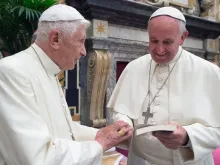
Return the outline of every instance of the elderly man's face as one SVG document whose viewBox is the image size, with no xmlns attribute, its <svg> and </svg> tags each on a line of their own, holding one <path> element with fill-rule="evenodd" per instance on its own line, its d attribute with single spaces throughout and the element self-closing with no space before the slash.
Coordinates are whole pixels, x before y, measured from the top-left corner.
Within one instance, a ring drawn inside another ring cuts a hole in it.
<svg viewBox="0 0 220 165">
<path fill-rule="evenodd" d="M 86 38 L 86 29 L 85 25 L 80 25 L 82 26 L 79 26 L 74 34 L 67 39 L 63 39 L 63 41 L 60 47 L 60 55 L 61 53 L 60 59 L 60 63 L 59 65 L 62 70 L 70 70 L 74 69 L 74 68 L 81 56 L 86 56 L 85 42 Z"/>
<path fill-rule="evenodd" d="M 174 19 L 170 17 L 166 16 L 158 16 L 160 17 L 156 17 L 151 20 L 150 21 L 148 26 L 149 38 L 149 47 L 152 58 L 156 63 L 161 64 L 165 64 L 173 60 L 175 56 L 178 51 L 179 45 L 182 45 L 186 36 L 180 34 L 180 30 L 179 23 Z"/>
</svg>

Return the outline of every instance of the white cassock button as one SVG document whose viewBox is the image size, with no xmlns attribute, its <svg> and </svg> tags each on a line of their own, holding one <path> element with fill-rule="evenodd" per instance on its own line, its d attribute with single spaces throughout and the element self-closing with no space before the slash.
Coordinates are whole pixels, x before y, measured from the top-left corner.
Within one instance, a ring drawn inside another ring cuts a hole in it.
<svg viewBox="0 0 220 165">
<path fill-rule="evenodd" d="M 159 81 L 161 82 L 163 79 L 162 78 L 158 78 Z"/>
<path fill-rule="evenodd" d="M 156 105 L 160 102 L 160 98 L 159 97 L 155 97 L 155 105 Z"/>
<path fill-rule="evenodd" d="M 159 106 L 161 104 L 158 102 L 154 104 L 156 105 L 154 106 Z"/>
</svg>

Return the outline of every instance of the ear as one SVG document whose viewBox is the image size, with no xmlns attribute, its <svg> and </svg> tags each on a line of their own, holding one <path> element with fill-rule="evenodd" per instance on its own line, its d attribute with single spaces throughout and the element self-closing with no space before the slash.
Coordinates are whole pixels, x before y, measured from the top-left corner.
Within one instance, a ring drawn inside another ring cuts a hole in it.
<svg viewBox="0 0 220 165">
<path fill-rule="evenodd" d="M 57 30 L 51 30 L 51 32 L 50 32 L 48 37 L 50 46 L 55 49 L 59 49 L 60 45 L 60 36 L 61 36 L 59 31 Z"/>
<path fill-rule="evenodd" d="M 183 45 L 184 42 L 189 33 L 187 32 L 189 31 L 185 31 L 182 35 L 181 38 L 180 45 Z"/>
</svg>

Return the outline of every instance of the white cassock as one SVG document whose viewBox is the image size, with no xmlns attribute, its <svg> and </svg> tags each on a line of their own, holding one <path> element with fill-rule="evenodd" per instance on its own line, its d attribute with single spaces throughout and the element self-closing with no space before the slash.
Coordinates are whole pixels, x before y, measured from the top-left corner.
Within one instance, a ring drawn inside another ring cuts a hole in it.
<svg viewBox="0 0 220 165">
<path fill-rule="evenodd" d="M 175 150 L 168 149 L 159 142 L 155 137 L 144 134 L 140 136 L 133 137 L 128 160 L 128 165 L 180 165 L 184 164 L 193 165 L 213 165 L 212 152 L 216 147 L 220 146 L 220 86 L 220 69 L 216 66 L 186 51 L 179 47 L 178 53 L 170 63 L 165 65 L 158 65 L 154 62 L 149 54 L 141 57 L 129 63 L 123 72 L 115 88 L 107 106 L 113 110 L 113 120 L 125 120 L 132 125 L 136 126 L 144 123 L 144 118 L 141 113 L 147 110 L 149 99 L 147 96 L 150 65 L 151 69 L 150 102 L 164 82 L 175 63 L 177 61 L 176 65 L 162 89 L 156 96 L 151 106 L 151 113 L 154 113 L 153 117 L 149 119 L 148 124 L 165 124 L 171 121 L 177 122 L 185 128 L 190 138 L 188 145 Z"/>
<path fill-rule="evenodd" d="M 15 55 L 0 60 L 0 144 L 0 165 L 84 165 L 101 165 L 103 152 L 102 146 L 94 140 L 97 132 L 97 129 L 82 126 L 72 121 L 66 102 L 56 77 L 60 70 L 56 64 L 35 44 L 32 44 L 33 48 L 37 51 L 37 55 L 31 47 Z M 72 140 L 69 126 L 66 119 L 66 115 L 72 128 L 76 142 Z M 39 58 L 41 59 L 42 63 L 40 62 Z"/>
</svg>

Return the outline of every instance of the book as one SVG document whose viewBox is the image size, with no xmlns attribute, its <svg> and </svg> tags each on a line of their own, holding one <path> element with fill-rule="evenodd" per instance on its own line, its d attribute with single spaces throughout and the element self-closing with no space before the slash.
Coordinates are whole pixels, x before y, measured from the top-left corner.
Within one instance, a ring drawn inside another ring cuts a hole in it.
<svg viewBox="0 0 220 165">
<path fill-rule="evenodd" d="M 177 129 L 176 125 L 172 125 L 168 124 L 170 125 L 166 124 L 168 125 L 151 125 L 141 126 L 141 127 L 139 126 L 135 131 L 135 135 L 137 136 L 141 135 L 145 133 L 160 131 L 169 131 L 171 132 L 176 130 Z"/>
</svg>

